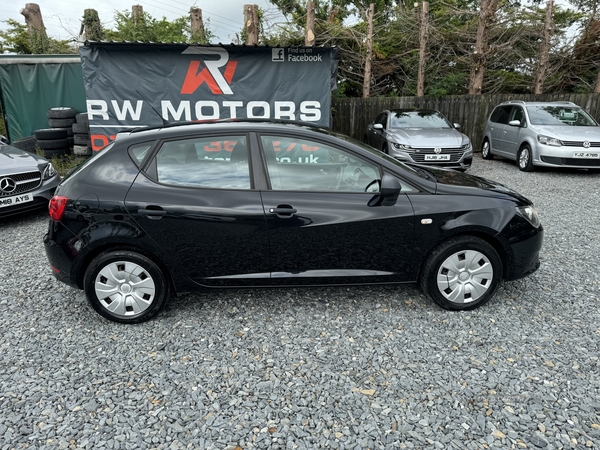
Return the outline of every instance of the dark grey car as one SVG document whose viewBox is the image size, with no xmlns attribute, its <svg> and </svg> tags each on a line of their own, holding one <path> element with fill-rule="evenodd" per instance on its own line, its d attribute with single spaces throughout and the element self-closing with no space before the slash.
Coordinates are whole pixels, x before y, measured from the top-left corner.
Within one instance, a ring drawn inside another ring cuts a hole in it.
<svg viewBox="0 0 600 450">
<path fill-rule="evenodd" d="M 50 162 L 39 156 L 2 143 L 0 143 L 0 217 L 7 216 L 46 207 L 60 180 L 60 176 Z"/>
<path fill-rule="evenodd" d="M 405 162 L 436 165 L 436 166 L 466 170 L 471 166 L 473 155 L 472 146 L 469 138 L 458 130 L 459 124 L 451 124 L 439 111 L 422 109 L 397 109 L 384 111 L 378 115 L 374 121 L 367 126 L 365 142 L 399 160 Z"/>
</svg>

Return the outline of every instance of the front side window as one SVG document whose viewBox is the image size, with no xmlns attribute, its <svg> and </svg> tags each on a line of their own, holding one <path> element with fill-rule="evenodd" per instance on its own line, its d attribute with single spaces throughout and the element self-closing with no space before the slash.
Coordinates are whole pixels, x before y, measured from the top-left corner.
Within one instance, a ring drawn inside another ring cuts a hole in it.
<svg viewBox="0 0 600 450">
<path fill-rule="evenodd" d="M 524 114 L 524 112 L 522 108 L 518 106 L 515 106 L 512 111 L 510 115 L 509 121 L 516 120 L 523 124 Z"/>
<path fill-rule="evenodd" d="M 200 137 L 189 139 L 165 142 L 157 153 L 156 160 L 157 179 L 161 183 L 171 185 L 192 187 L 226 189 L 251 189 L 248 149 L 246 135 L 239 136 L 224 136 Z"/>
<path fill-rule="evenodd" d="M 387 127 L 387 115 L 386 113 L 382 113 L 376 118 L 375 123 L 381 124 L 385 130 Z"/>
<path fill-rule="evenodd" d="M 527 109 L 531 123 L 535 125 L 559 125 L 582 126 L 596 126 L 597 124 L 593 118 L 584 110 L 578 107 L 560 106 L 529 106 Z"/>
<path fill-rule="evenodd" d="M 261 141 L 267 163 L 269 179 L 273 190 L 318 191 L 371 192 L 379 192 L 380 182 L 380 172 L 379 167 L 361 159 L 344 150 L 304 138 L 283 136 L 262 136 Z"/>
</svg>

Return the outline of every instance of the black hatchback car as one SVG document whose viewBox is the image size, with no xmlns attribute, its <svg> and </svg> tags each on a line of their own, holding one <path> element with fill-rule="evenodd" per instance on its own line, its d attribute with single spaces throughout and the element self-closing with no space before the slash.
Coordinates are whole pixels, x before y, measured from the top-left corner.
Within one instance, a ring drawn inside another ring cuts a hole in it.
<svg viewBox="0 0 600 450">
<path fill-rule="evenodd" d="M 531 201 L 495 182 L 451 170 L 411 167 L 348 137 L 317 128 L 288 124 L 245 122 L 222 122 L 205 124 L 186 124 L 119 134 L 117 140 L 81 166 L 62 182 L 50 204 L 50 222 L 44 245 L 53 271 L 60 280 L 84 290 L 93 308 L 107 319 L 125 323 L 142 322 L 157 314 L 171 294 L 207 288 L 326 285 L 417 282 L 443 308 L 458 310 L 479 307 L 493 296 L 500 281 L 517 279 L 537 270 L 544 232 Z"/>
</svg>

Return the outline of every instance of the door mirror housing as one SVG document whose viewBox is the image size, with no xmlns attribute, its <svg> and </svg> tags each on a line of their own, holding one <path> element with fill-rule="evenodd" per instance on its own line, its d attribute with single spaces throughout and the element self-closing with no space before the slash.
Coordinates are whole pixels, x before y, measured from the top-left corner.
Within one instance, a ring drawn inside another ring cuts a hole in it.
<svg viewBox="0 0 600 450">
<path fill-rule="evenodd" d="M 381 183 L 380 193 L 383 200 L 381 204 L 385 206 L 391 206 L 395 204 L 399 195 L 401 191 L 401 185 L 399 181 L 396 177 L 389 174 L 385 173 L 382 178 Z"/>
<path fill-rule="evenodd" d="M 453 123 L 453 127 L 458 130 L 462 129 L 461 128 L 461 125 L 458 123 Z"/>
<path fill-rule="evenodd" d="M 521 121 L 519 120 L 512 120 L 507 123 L 511 126 L 521 126 Z"/>
<path fill-rule="evenodd" d="M 384 129 L 383 125 L 379 123 L 375 123 L 373 126 L 374 129 L 378 130 L 382 130 Z"/>
</svg>

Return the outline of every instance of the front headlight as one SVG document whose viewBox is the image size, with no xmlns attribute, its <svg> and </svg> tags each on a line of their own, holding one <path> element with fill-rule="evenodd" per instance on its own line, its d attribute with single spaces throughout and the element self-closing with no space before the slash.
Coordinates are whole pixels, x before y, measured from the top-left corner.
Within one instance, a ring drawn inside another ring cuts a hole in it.
<svg viewBox="0 0 600 450">
<path fill-rule="evenodd" d="M 541 222 L 540 221 L 537 210 L 531 205 L 526 206 L 522 206 L 516 207 L 517 213 L 527 220 L 534 228 L 538 228 Z"/>
<path fill-rule="evenodd" d="M 44 181 L 56 175 L 56 170 L 51 163 L 48 163 L 48 164 L 44 170 L 42 176 Z"/>
<path fill-rule="evenodd" d="M 539 142 L 546 145 L 559 147 L 562 146 L 562 142 L 558 139 L 543 135 L 538 135 L 537 138 L 538 142 Z"/>
<path fill-rule="evenodd" d="M 468 143 L 463 145 L 459 148 L 462 149 L 460 150 L 467 151 L 472 149 L 471 144 L 472 143 Z"/>
<path fill-rule="evenodd" d="M 402 144 L 396 143 L 392 143 L 392 144 L 395 149 L 402 150 L 412 150 L 412 147 L 409 145 Z"/>
</svg>

